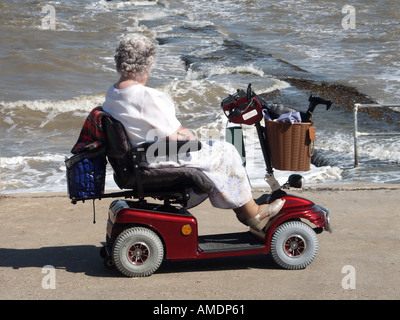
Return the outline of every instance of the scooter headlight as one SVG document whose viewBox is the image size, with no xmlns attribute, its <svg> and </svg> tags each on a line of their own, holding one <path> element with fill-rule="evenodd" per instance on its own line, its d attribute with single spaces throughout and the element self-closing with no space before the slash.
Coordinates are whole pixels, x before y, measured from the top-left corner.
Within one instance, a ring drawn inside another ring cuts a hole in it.
<svg viewBox="0 0 400 320">
<path fill-rule="evenodd" d="M 333 231 L 330 221 L 329 212 L 330 211 L 321 206 L 319 206 L 323 212 L 324 214 L 324 220 L 325 224 L 324 225 L 324 229 L 330 233 L 334 232 Z"/>
</svg>

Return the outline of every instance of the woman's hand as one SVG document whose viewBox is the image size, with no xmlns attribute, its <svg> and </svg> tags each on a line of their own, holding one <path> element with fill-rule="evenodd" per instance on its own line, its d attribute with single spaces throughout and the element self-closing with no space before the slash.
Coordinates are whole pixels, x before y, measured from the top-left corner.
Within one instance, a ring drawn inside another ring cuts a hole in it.
<svg viewBox="0 0 400 320">
<path fill-rule="evenodd" d="M 177 131 L 168 136 L 168 140 L 173 141 L 178 141 L 197 140 L 197 139 L 188 129 L 183 127 L 184 126 L 180 126 Z"/>
</svg>

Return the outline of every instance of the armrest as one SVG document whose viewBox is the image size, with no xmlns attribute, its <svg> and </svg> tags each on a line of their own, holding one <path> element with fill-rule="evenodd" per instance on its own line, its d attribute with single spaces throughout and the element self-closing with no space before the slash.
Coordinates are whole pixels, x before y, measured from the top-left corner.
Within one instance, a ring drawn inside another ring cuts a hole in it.
<svg viewBox="0 0 400 320">
<path fill-rule="evenodd" d="M 139 144 L 135 147 L 133 147 L 133 152 L 144 153 L 150 153 L 155 156 L 171 156 L 179 154 L 183 154 L 189 152 L 194 152 L 199 151 L 202 147 L 201 142 L 197 140 L 179 141 L 168 141 L 165 140 L 161 141 L 146 141 Z"/>
<path fill-rule="evenodd" d="M 197 140 L 181 141 L 167 141 L 148 141 L 141 143 L 135 147 L 132 148 L 132 153 L 134 172 L 136 179 L 136 184 L 139 196 L 139 198 L 143 196 L 143 187 L 141 182 L 140 165 L 142 161 L 150 161 L 150 159 L 160 157 L 164 157 L 168 159 L 169 157 L 173 157 L 177 158 L 179 154 L 186 154 L 189 152 L 199 151 L 202 147 L 201 142 Z"/>
</svg>

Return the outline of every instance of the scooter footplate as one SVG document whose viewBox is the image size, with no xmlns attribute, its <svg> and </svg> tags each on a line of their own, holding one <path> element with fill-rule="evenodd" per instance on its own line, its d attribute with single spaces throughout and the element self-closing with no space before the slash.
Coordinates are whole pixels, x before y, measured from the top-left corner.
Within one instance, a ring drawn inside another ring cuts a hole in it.
<svg viewBox="0 0 400 320">
<path fill-rule="evenodd" d="M 260 249 L 264 247 L 264 243 L 261 242 L 249 232 L 240 232 L 236 233 L 221 234 L 211 235 L 207 235 L 199 236 L 198 239 L 199 247 L 206 253 L 220 252 L 249 250 L 254 249 Z"/>
</svg>

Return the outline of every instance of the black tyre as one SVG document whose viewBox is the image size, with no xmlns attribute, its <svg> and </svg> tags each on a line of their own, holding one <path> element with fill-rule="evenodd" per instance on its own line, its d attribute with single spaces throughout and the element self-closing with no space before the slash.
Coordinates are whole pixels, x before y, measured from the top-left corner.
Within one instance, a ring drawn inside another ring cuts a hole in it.
<svg viewBox="0 0 400 320">
<path fill-rule="evenodd" d="M 116 268 L 123 274 L 130 277 L 140 277 L 149 276 L 157 270 L 161 264 L 163 259 L 164 253 L 163 243 L 157 234 L 148 228 L 138 227 L 134 227 L 125 230 L 118 236 L 113 246 L 113 250 L 112 257 Z"/>
<path fill-rule="evenodd" d="M 298 221 L 289 221 L 277 227 L 271 239 L 271 252 L 273 259 L 277 264 L 286 269 L 302 269 L 309 265 L 314 259 L 318 250 L 318 239 L 313 229 L 305 223 Z"/>
</svg>

